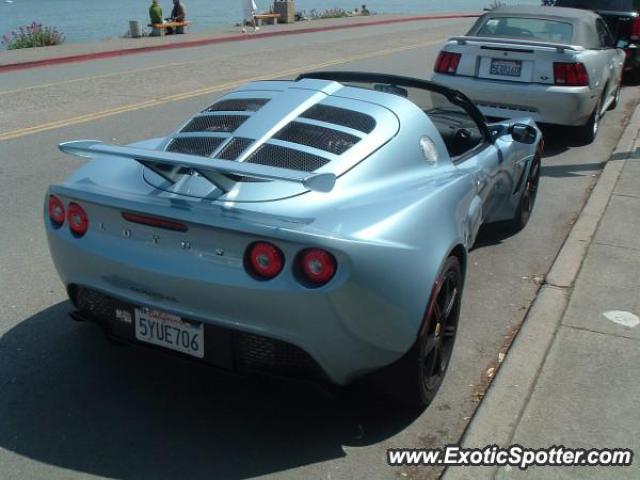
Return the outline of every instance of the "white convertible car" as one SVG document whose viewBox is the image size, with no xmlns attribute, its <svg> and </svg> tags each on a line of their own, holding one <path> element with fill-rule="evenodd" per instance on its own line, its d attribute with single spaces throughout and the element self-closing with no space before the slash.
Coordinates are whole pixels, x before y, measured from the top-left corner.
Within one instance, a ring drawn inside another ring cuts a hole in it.
<svg viewBox="0 0 640 480">
<path fill-rule="evenodd" d="M 597 133 L 600 118 L 606 110 L 615 108 L 619 99 L 623 67 L 625 56 L 624 51 L 615 47 L 616 42 L 603 19 L 594 12 L 569 8 L 529 7 L 502 7 L 489 12 L 479 18 L 466 36 L 450 38 L 435 63 L 432 80 L 465 93 L 487 117 L 508 118 L 527 116 L 539 122 L 577 127 L 578 134 L 585 143 L 592 143 Z"/>
</svg>

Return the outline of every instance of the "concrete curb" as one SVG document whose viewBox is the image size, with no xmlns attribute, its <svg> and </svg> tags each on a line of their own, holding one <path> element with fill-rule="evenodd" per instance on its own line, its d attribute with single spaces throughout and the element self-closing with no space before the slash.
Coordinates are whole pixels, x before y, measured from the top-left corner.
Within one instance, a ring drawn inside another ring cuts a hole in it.
<svg viewBox="0 0 640 480">
<path fill-rule="evenodd" d="M 429 15 L 415 16 L 345 24 L 341 25 L 334 25 L 259 33 L 250 35 L 244 34 L 238 34 L 165 44 L 86 53 L 7 64 L 0 64 L 0 73 L 62 64 L 82 62 L 150 52 L 174 49 L 189 48 L 222 43 L 259 40 L 267 38 L 347 29 L 403 23 L 418 21 L 425 21 L 462 18 L 477 18 L 479 14 L 435 14 Z"/>
<path fill-rule="evenodd" d="M 555 260 L 546 279 L 524 320 L 522 326 L 479 407 L 476 411 L 460 442 L 464 448 L 478 448 L 495 444 L 502 446 L 510 445 L 519 422 L 534 389 L 539 375 L 571 297 L 571 291 L 589 247 L 615 188 L 616 183 L 634 144 L 640 123 L 640 106 L 636 105 L 635 111 L 627 123 L 625 130 L 589 198 Z M 446 468 L 441 478 L 445 480 L 467 480 L 472 469 L 473 479 L 494 479 L 498 467 Z"/>
</svg>

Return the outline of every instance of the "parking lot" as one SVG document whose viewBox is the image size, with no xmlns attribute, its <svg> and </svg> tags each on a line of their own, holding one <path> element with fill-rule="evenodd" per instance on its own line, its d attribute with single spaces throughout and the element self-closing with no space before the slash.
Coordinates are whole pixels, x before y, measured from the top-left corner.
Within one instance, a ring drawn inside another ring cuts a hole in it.
<svg viewBox="0 0 640 480">
<path fill-rule="evenodd" d="M 394 447 L 432 447 L 458 442 L 489 380 L 488 370 L 495 366 L 518 327 L 620 134 L 640 92 L 638 86 L 626 86 L 618 109 L 606 113 L 596 143 L 581 147 L 566 129 L 545 129 L 545 152 L 540 190 L 533 218 L 524 231 L 510 237 L 484 232 L 470 255 L 459 334 L 452 364 L 435 402 L 418 418 L 393 411 L 366 395 L 343 401 L 312 385 L 265 379 L 234 377 L 154 352 L 110 345 L 95 326 L 72 322 L 66 314 L 72 309 L 51 263 L 42 226 L 42 204 L 46 187 L 67 177 L 83 161 L 59 153 L 58 142 L 92 137 L 119 144 L 167 134 L 214 97 L 249 79 L 291 77 L 302 71 L 324 69 L 365 70 L 428 78 L 441 44 L 448 36 L 464 32 L 472 20 L 442 20 L 298 35 L 295 39 L 277 38 L 140 55 L 2 74 L 0 81 L 0 220 L 0 462 L 1 480 L 33 478 L 61 479 L 92 478 L 140 479 L 185 478 L 243 479 L 256 477 L 348 479 L 407 478 L 436 478 L 436 469 L 400 470 L 387 467 L 385 451 Z"/>
</svg>

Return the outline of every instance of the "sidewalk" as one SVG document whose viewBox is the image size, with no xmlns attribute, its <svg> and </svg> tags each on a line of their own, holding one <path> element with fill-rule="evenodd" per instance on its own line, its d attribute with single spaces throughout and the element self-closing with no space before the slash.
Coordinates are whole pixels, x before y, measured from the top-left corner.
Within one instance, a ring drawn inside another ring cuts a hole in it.
<svg viewBox="0 0 640 480">
<path fill-rule="evenodd" d="M 468 448 L 479 448 L 494 444 L 504 447 L 515 444 L 530 448 L 558 446 L 577 448 L 631 448 L 634 452 L 634 464 L 628 467 L 532 467 L 524 472 L 512 467 L 452 467 L 446 470 L 443 479 L 595 479 L 636 480 L 640 478 L 640 319 L 640 113 L 638 107 L 585 207 L 555 262 L 504 362 L 464 435 L 462 445 Z"/>
<path fill-rule="evenodd" d="M 391 14 L 327 19 L 299 22 L 292 24 L 264 25 L 257 33 L 241 33 L 239 28 L 190 32 L 184 35 L 170 35 L 161 37 L 117 38 L 98 41 L 78 43 L 69 43 L 56 46 L 5 51 L 0 49 L 0 73 L 48 65 L 77 62 L 156 51 L 180 48 L 189 48 L 213 44 L 240 41 L 257 40 L 271 37 L 330 31 L 343 29 L 387 25 L 410 22 L 431 21 L 453 18 L 471 18 L 479 15 L 471 13 L 435 13 L 424 15 L 407 15 Z"/>
</svg>

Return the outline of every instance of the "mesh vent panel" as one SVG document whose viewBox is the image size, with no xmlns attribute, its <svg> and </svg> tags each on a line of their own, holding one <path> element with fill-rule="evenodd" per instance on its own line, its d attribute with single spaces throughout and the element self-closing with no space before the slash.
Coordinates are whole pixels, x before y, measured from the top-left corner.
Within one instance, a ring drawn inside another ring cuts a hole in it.
<svg viewBox="0 0 640 480">
<path fill-rule="evenodd" d="M 243 151 L 251 145 L 254 141 L 253 139 L 243 138 L 237 137 L 232 139 L 223 149 L 217 156 L 217 158 L 228 160 L 236 160 Z"/>
<path fill-rule="evenodd" d="M 212 105 L 205 110 L 206 112 L 225 111 L 241 111 L 256 112 L 269 101 L 269 99 L 257 98 L 248 98 L 244 99 L 231 99 L 223 100 Z"/>
<path fill-rule="evenodd" d="M 310 125 L 298 122 L 291 122 L 274 136 L 274 138 L 324 150 L 337 155 L 341 154 L 357 143 L 360 139 L 352 135 L 335 130 L 314 125 Z"/>
<path fill-rule="evenodd" d="M 365 133 L 369 133 L 376 127 L 376 122 L 374 118 L 369 115 L 351 110 L 335 107 L 318 104 L 316 104 L 301 115 L 301 117 L 334 124 L 354 129 Z"/>
<path fill-rule="evenodd" d="M 296 150 L 269 144 L 265 144 L 256 151 L 246 162 L 253 163 L 290 169 L 304 171 L 315 171 L 330 161 L 324 158 Z"/>
<path fill-rule="evenodd" d="M 182 132 L 233 132 L 249 118 L 249 117 L 242 115 L 208 115 L 193 118 L 182 130 Z"/>
<path fill-rule="evenodd" d="M 236 364 L 240 371 L 264 371 L 281 375 L 310 378 L 322 376 L 318 366 L 307 353 L 295 346 L 285 342 L 265 337 L 244 333 L 240 333 L 235 336 L 234 341 Z"/>
<path fill-rule="evenodd" d="M 224 140 L 224 138 L 210 137 L 185 137 L 173 139 L 166 149 L 166 151 L 206 157 L 209 157 Z"/>
</svg>

